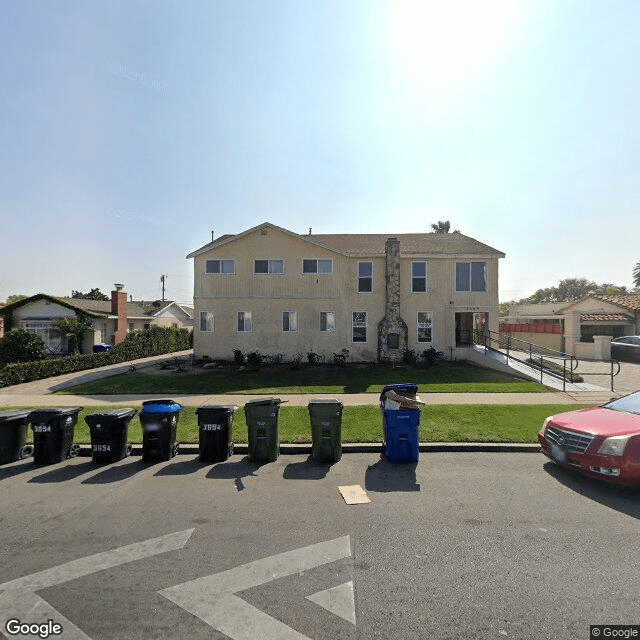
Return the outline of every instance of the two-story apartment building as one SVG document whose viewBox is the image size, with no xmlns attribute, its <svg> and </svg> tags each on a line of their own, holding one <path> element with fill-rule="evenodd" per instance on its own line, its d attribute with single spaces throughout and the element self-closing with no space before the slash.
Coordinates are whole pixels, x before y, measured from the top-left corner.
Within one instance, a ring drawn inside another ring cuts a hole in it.
<svg viewBox="0 0 640 640">
<path fill-rule="evenodd" d="M 313 351 L 328 358 L 347 348 L 353 361 L 399 360 L 404 347 L 420 352 L 432 346 L 439 350 L 454 350 L 467 344 L 473 328 L 498 329 L 498 262 L 505 254 L 461 233 L 375 234 L 312 234 L 297 234 L 267 222 L 237 234 L 221 236 L 186 256 L 194 259 L 194 355 L 228 360 L 236 348 L 244 353 L 281 354 L 288 358 Z"/>
</svg>

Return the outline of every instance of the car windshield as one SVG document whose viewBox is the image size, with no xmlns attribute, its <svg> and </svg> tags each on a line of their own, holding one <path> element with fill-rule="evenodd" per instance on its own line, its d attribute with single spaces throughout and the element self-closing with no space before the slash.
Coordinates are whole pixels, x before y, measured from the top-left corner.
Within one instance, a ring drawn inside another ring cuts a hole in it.
<svg viewBox="0 0 640 640">
<path fill-rule="evenodd" d="M 640 415 L 640 391 L 629 395 L 625 396 L 603 405 L 605 408 L 617 411 L 633 413 Z"/>
</svg>

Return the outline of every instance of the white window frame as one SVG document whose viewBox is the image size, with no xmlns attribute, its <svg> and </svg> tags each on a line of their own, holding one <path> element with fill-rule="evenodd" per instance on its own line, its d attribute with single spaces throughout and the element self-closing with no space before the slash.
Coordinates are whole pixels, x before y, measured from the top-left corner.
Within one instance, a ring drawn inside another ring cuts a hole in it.
<svg viewBox="0 0 640 640">
<path fill-rule="evenodd" d="M 205 275 L 235 275 L 236 271 L 235 266 L 235 259 L 216 259 L 214 260 L 205 260 Z M 218 263 L 218 271 L 212 270 L 208 270 L 209 263 Z M 225 262 L 227 267 L 231 264 L 232 270 L 230 271 L 224 271 Z"/>
<path fill-rule="evenodd" d="M 236 315 L 236 331 L 239 333 L 249 333 L 253 331 L 252 312 L 250 311 L 238 311 Z M 241 320 L 241 313 L 242 315 L 242 329 L 240 328 Z"/>
<path fill-rule="evenodd" d="M 335 333 L 336 329 L 336 317 L 334 311 L 321 311 L 319 316 L 320 328 L 320 333 Z M 323 313 L 325 316 L 325 327 L 323 330 Z M 333 316 L 332 317 L 332 323 L 329 323 L 329 315 Z"/>
<path fill-rule="evenodd" d="M 456 292 L 465 293 L 487 293 L 488 277 L 487 261 L 474 261 L 470 260 L 468 261 L 456 261 L 455 268 L 455 288 Z M 483 276 L 483 289 L 474 288 L 473 275 L 473 265 L 483 265 L 482 278 Z M 459 288 L 459 279 L 458 277 L 459 267 L 467 266 L 469 271 L 465 274 L 468 279 L 468 288 Z"/>
<path fill-rule="evenodd" d="M 200 321 L 199 328 L 200 332 L 213 332 L 215 328 L 214 320 L 214 316 L 213 312 L 205 311 L 200 311 Z"/>
<path fill-rule="evenodd" d="M 302 260 L 302 271 L 303 275 L 329 275 L 333 273 L 333 260 L 329 258 L 327 259 L 310 258 L 306 258 Z M 315 271 L 311 271 L 305 270 L 305 263 L 315 263 Z M 328 263 L 329 270 L 320 270 L 321 263 Z"/>
<path fill-rule="evenodd" d="M 368 317 L 366 311 L 353 311 L 352 316 L 351 339 L 352 343 L 361 344 L 366 344 L 368 341 Z M 355 340 L 355 329 L 364 329 L 365 333 L 365 340 Z M 356 320 L 356 314 L 364 314 L 364 320 Z"/>
<path fill-rule="evenodd" d="M 427 261 L 426 260 L 422 261 L 411 261 L 411 293 L 426 293 L 428 289 L 427 283 L 428 273 L 428 268 Z M 414 265 L 418 264 L 423 264 L 424 268 L 425 276 L 414 276 Z M 414 280 L 418 279 L 424 279 L 424 290 L 416 290 L 414 287 Z"/>
<path fill-rule="evenodd" d="M 419 344 L 433 344 L 433 313 L 430 311 L 418 311 L 416 317 L 416 342 Z M 428 328 L 430 332 L 430 340 L 420 340 L 420 329 L 426 329 Z M 429 322 L 420 321 L 420 314 L 426 314 L 429 318 Z"/>
<path fill-rule="evenodd" d="M 282 318 L 282 333 L 288 333 L 297 332 L 297 311 L 283 311 Z M 287 328 L 285 328 L 285 318 L 287 318 Z"/>
<path fill-rule="evenodd" d="M 253 275 L 284 275 L 284 271 L 285 267 L 284 263 L 284 259 L 253 259 Z M 256 272 L 256 263 L 259 262 L 267 262 L 267 272 Z M 282 264 L 282 271 L 275 271 L 274 268 L 277 262 Z"/>
<path fill-rule="evenodd" d="M 373 267 L 373 261 L 358 261 L 357 266 L 357 293 L 363 293 L 368 294 L 373 293 L 374 288 Z M 361 265 L 365 265 L 367 264 L 371 266 L 371 272 L 370 276 L 360 276 L 360 269 Z M 370 280 L 370 290 L 361 290 L 360 286 L 361 280 L 366 280 L 366 279 Z"/>
</svg>

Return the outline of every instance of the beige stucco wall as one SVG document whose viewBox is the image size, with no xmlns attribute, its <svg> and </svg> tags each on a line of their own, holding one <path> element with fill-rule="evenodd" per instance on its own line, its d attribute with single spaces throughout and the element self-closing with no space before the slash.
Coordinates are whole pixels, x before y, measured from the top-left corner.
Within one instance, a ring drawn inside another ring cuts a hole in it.
<svg viewBox="0 0 640 640">
<path fill-rule="evenodd" d="M 262 354 L 282 354 L 288 357 L 313 351 L 329 358 L 343 348 L 349 348 L 352 360 L 376 361 L 378 347 L 377 326 L 385 311 L 385 259 L 383 254 L 363 257 L 348 257 L 309 243 L 297 237 L 269 227 L 267 236 L 261 235 L 260 229 L 194 258 L 194 354 L 219 359 L 231 359 L 234 347 L 246 353 L 256 350 Z M 490 329 L 498 329 L 498 259 L 474 256 L 439 258 L 416 255 L 401 257 L 401 315 L 408 326 L 409 348 L 421 351 L 431 345 L 417 342 L 417 311 L 430 311 L 433 316 L 433 346 L 442 350 L 455 344 L 455 312 L 489 312 Z M 455 264 L 457 259 L 487 262 L 487 292 L 472 294 L 455 292 Z M 411 262 L 415 260 L 427 262 L 427 293 L 411 293 Z M 360 261 L 373 262 L 373 289 L 371 293 L 357 293 L 357 268 Z M 367 311 L 367 343 L 353 343 L 351 320 L 353 311 Z M 253 259 L 284 259 L 284 274 L 253 274 Z M 302 274 L 303 259 L 333 259 L 333 274 Z M 204 273 L 207 259 L 235 260 L 235 275 Z M 334 311 L 336 319 L 336 333 L 320 332 L 320 311 Z M 251 311 L 253 330 L 248 333 L 236 332 L 238 311 Z M 297 332 L 282 332 L 282 315 L 284 311 L 297 311 Z M 200 332 L 200 312 L 214 313 L 214 332 Z"/>
</svg>

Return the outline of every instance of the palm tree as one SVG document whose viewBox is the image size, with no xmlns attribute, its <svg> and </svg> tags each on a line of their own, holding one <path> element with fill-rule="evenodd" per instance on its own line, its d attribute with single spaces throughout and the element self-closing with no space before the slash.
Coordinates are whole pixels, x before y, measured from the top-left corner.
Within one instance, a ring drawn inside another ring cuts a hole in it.
<svg viewBox="0 0 640 640">
<path fill-rule="evenodd" d="M 431 229 L 432 227 L 433 232 L 441 234 L 450 233 L 450 221 L 438 221 L 438 224 L 431 224 Z"/>
<path fill-rule="evenodd" d="M 634 285 L 635 287 L 640 289 L 640 262 L 637 262 L 633 270 L 633 279 Z"/>
</svg>

